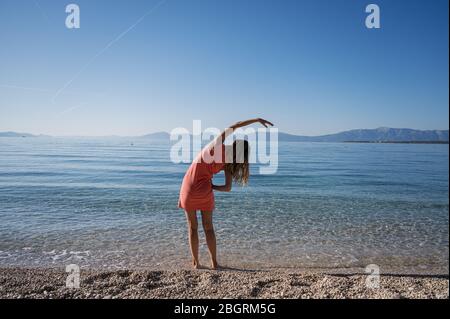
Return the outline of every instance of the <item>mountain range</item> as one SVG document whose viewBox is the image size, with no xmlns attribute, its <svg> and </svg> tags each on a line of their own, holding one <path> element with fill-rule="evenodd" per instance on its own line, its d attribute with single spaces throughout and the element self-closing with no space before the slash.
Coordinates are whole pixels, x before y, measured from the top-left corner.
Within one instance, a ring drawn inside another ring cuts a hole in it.
<svg viewBox="0 0 450 319">
<path fill-rule="evenodd" d="M 39 136 L 35 135 L 27 133 L 9 132 L 0 132 L 0 137 L 37 137 Z"/>
<path fill-rule="evenodd" d="M 279 133 L 279 141 L 298 142 L 383 142 L 387 143 L 416 142 L 430 142 L 449 143 L 449 130 L 418 130 L 403 128 L 395 128 L 381 127 L 376 129 L 359 129 L 340 132 L 335 134 L 331 134 L 318 136 L 308 136 L 296 135 L 285 133 Z M 166 132 L 158 132 L 136 137 L 137 138 L 142 138 L 164 140 L 169 139 L 170 135 Z M 40 137 L 43 135 L 34 135 L 26 133 L 8 132 L 0 132 L 0 137 Z"/>
<path fill-rule="evenodd" d="M 318 136 L 303 136 L 280 133 L 279 140 L 285 141 L 308 142 L 449 142 L 449 130 L 425 130 L 403 129 L 382 127 L 375 129 L 359 129 L 346 131 L 333 134 Z"/>
<path fill-rule="evenodd" d="M 403 129 L 382 127 L 375 129 L 359 129 L 340 132 L 335 134 L 331 134 L 318 136 L 305 136 L 279 132 L 279 141 L 296 142 L 387 142 L 439 142 L 444 143 L 449 142 L 449 130 L 425 130 Z M 163 139 L 169 139 L 170 135 L 165 132 L 160 132 L 142 136 L 142 138 Z"/>
</svg>

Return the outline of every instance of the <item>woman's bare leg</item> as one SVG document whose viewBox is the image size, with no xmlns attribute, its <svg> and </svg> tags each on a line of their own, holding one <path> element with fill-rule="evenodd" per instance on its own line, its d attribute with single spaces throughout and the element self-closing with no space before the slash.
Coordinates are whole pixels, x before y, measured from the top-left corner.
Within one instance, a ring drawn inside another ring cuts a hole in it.
<svg viewBox="0 0 450 319">
<path fill-rule="evenodd" d="M 198 226 L 196 211 L 191 212 L 185 211 L 188 225 L 189 241 L 191 253 L 193 261 L 193 267 L 196 269 L 200 268 L 199 260 L 198 255 L 199 249 Z"/>
<path fill-rule="evenodd" d="M 208 248 L 210 255 L 211 261 L 211 265 L 212 269 L 217 269 L 218 267 L 216 252 L 216 238 L 213 225 L 212 218 L 212 212 L 208 212 L 202 211 L 202 222 L 204 230 Z"/>
</svg>

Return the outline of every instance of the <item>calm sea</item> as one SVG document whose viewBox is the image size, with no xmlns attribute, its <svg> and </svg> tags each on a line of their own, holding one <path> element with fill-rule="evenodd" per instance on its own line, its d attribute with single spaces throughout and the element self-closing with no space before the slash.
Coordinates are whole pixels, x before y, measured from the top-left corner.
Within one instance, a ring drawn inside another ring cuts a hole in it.
<svg viewBox="0 0 450 319">
<path fill-rule="evenodd" d="M 415 145 L 320 143 L 287 143 L 280 143 L 278 174 L 261 177 L 254 166 L 249 187 L 243 188 L 235 187 L 231 193 L 216 195 L 215 225 L 218 239 L 220 261 L 227 266 L 258 268 L 280 267 L 319 268 L 337 268 L 364 267 L 369 264 L 377 264 L 383 270 L 395 270 L 407 272 L 448 272 L 449 250 L 449 145 Z M 184 268 L 189 262 L 185 216 L 177 206 L 179 187 L 187 165 L 172 163 L 169 158 L 170 145 L 161 141 L 119 138 L 0 138 L 0 266 L 59 267 L 74 263 L 82 267 L 101 268 Z M 203 244 L 201 253 L 206 261 L 207 251 Z"/>
</svg>

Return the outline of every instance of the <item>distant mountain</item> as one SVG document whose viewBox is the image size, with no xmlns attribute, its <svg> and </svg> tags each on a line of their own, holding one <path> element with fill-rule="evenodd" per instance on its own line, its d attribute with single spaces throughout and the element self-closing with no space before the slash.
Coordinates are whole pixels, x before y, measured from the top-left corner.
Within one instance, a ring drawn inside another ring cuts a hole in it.
<svg viewBox="0 0 450 319">
<path fill-rule="evenodd" d="M 449 130 L 419 130 L 400 128 L 393 128 L 381 127 L 376 129 L 361 129 L 345 131 L 334 134 L 331 134 L 319 136 L 303 136 L 284 133 L 279 133 L 279 141 L 294 142 L 383 142 L 387 143 L 406 142 L 432 142 L 449 143 Z M 137 138 L 157 140 L 170 140 L 170 134 L 166 132 L 157 132 L 137 137 Z M 0 132 L 0 137 L 40 137 L 45 135 L 40 135 L 38 136 L 26 133 L 8 132 Z"/>
<path fill-rule="evenodd" d="M 139 138 L 153 139 L 157 139 L 166 140 L 170 139 L 170 134 L 166 132 L 155 132 L 157 133 L 146 134 L 148 135 L 139 136 Z"/>
<path fill-rule="evenodd" d="M 424 131 L 420 130 L 389 128 L 383 127 L 375 129 L 363 129 L 351 130 L 338 133 L 319 136 L 303 136 L 284 133 L 279 133 L 279 141 L 294 142 L 388 142 L 449 142 L 449 130 L 428 130 Z M 160 139 L 168 140 L 171 136 L 165 132 L 159 132 L 142 136 L 143 138 Z"/>
<path fill-rule="evenodd" d="M 0 137 L 35 137 L 37 136 L 27 133 L 9 132 L 0 132 Z"/>
<path fill-rule="evenodd" d="M 382 127 L 375 129 L 361 129 L 346 131 L 334 134 L 318 136 L 301 136 L 282 133 L 279 134 L 279 141 L 285 141 L 310 142 L 449 142 L 449 130 L 428 130 L 424 131 L 420 130 L 391 128 Z"/>
</svg>

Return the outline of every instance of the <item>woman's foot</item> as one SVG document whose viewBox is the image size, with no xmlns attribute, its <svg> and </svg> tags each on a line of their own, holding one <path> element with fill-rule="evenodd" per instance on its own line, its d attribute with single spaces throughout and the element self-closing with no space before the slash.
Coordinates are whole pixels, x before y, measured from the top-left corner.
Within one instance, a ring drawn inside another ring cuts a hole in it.
<svg viewBox="0 0 450 319">
<path fill-rule="evenodd" d="M 217 262 L 218 261 L 211 261 L 211 268 L 212 270 L 216 270 L 220 268 L 220 267 Z"/>
<path fill-rule="evenodd" d="M 201 267 L 198 261 L 194 260 L 193 259 L 192 265 L 194 269 L 200 269 Z"/>
</svg>

